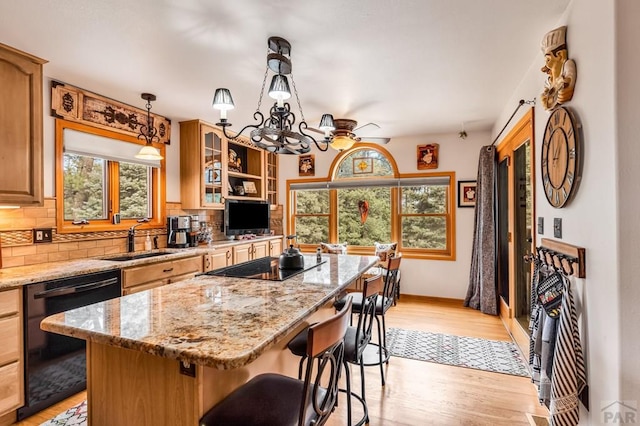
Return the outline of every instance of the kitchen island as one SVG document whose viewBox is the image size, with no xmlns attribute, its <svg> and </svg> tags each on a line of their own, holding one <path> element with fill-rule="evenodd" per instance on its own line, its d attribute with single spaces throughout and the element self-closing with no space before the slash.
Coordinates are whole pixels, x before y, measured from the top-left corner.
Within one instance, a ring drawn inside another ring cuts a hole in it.
<svg viewBox="0 0 640 426">
<path fill-rule="evenodd" d="M 87 340 L 87 389 L 90 425 L 144 425 L 149 424 L 196 425 L 202 414 L 236 388 L 257 374 L 268 371 L 297 376 L 298 359 L 286 351 L 286 343 L 307 324 L 332 315 L 332 301 L 379 259 L 373 256 L 323 255 L 324 263 L 284 281 L 222 277 L 202 275 L 180 282 L 57 314 L 46 318 L 41 325 L 44 330 Z M 315 261 L 315 256 L 305 256 L 305 265 Z"/>
</svg>

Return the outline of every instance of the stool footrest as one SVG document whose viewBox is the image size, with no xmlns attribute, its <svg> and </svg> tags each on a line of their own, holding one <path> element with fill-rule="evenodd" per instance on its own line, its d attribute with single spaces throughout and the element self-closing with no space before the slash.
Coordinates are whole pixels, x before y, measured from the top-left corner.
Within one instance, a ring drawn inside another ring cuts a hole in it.
<svg viewBox="0 0 640 426">
<path fill-rule="evenodd" d="M 361 396 L 357 394 L 352 391 L 350 394 L 360 402 L 362 406 L 364 411 L 363 416 L 358 422 L 353 425 L 355 426 L 360 426 L 364 424 L 368 424 L 369 422 L 368 409 L 366 402 Z M 340 392 L 347 394 L 347 398 L 349 398 L 348 394 L 346 389 L 339 389 L 339 393 Z"/>
</svg>

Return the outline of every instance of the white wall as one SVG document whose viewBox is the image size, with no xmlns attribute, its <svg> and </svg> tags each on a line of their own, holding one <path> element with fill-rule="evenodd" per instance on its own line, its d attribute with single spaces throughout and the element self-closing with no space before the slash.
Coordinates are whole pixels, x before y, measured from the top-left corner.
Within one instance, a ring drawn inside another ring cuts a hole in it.
<svg viewBox="0 0 640 426">
<path fill-rule="evenodd" d="M 408 294 L 463 299 L 467 292 L 473 231 L 474 209 L 466 208 L 457 208 L 457 198 L 454 202 L 456 213 L 456 261 L 447 261 L 404 259 L 401 266 L 402 278 L 402 293 Z M 438 143 L 440 152 L 438 171 L 455 171 L 457 180 L 476 180 L 478 157 L 481 146 L 491 143 L 489 132 L 467 130 L 468 138 L 462 141 L 457 134 L 426 135 L 417 137 L 396 138 L 384 146 L 394 158 L 401 173 L 415 173 L 420 172 L 417 168 L 416 154 L 417 146 L 429 143 Z M 296 156 L 283 156 L 279 157 L 279 185 L 280 203 L 285 204 L 286 181 L 290 179 L 303 179 L 298 176 Z M 316 167 L 315 177 L 327 177 L 329 168 L 338 152 L 330 149 L 326 152 L 320 152 L 314 148 Z"/>
<path fill-rule="evenodd" d="M 621 400 L 635 401 L 640 409 L 640 367 L 638 361 L 640 350 L 640 341 L 638 329 L 640 322 L 640 287 L 638 283 L 640 275 L 640 263 L 637 258 L 640 251 L 640 223 L 638 215 L 640 208 L 640 197 L 627 195 L 637 193 L 640 180 L 640 169 L 637 164 L 640 157 L 640 144 L 637 139 L 640 131 L 637 102 L 640 97 L 640 52 L 637 45 L 640 40 L 640 26 L 637 19 L 640 15 L 640 3 L 636 0 L 624 0 L 616 2 L 615 27 L 616 47 L 616 75 L 617 79 L 616 96 L 618 156 L 618 212 L 617 231 L 619 256 L 620 308 L 617 314 L 620 328 L 620 352 Z M 636 417 L 636 421 L 640 423 L 640 418 Z"/>
<path fill-rule="evenodd" d="M 550 206 L 542 190 L 539 156 L 544 129 L 549 113 L 538 104 L 535 108 L 535 145 L 537 162 L 536 177 L 536 211 L 538 216 L 544 218 L 545 232 L 536 239 L 539 245 L 541 237 L 553 238 L 552 218 L 562 218 L 562 241 L 586 248 L 586 279 L 572 279 L 572 287 L 576 290 L 583 347 L 586 356 L 591 408 L 590 412 L 581 411 L 581 424 L 600 424 L 601 408 L 621 397 L 620 388 L 622 373 L 620 366 L 620 291 L 618 225 L 617 203 L 622 192 L 618 192 L 616 149 L 619 141 L 616 129 L 615 68 L 614 3 L 596 0 L 574 0 L 557 26 L 568 25 L 567 38 L 569 58 L 576 60 L 578 76 L 573 100 L 566 105 L 574 110 L 583 126 L 583 168 L 582 179 L 575 197 L 565 208 L 557 209 Z M 544 61 L 538 46 L 532 46 L 533 64 L 504 110 L 494 129 L 495 134 L 512 112 L 519 99 L 539 98 L 546 76 L 539 70 Z M 637 379 L 637 350 L 633 361 Z M 634 170 L 635 183 L 637 191 L 638 171 Z M 634 213 L 636 222 L 638 201 L 636 199 Z M 628 102 L 637 100 L 637 92 Z M 637 328 L 637 321 L 631 327 Z"/>
</svg>

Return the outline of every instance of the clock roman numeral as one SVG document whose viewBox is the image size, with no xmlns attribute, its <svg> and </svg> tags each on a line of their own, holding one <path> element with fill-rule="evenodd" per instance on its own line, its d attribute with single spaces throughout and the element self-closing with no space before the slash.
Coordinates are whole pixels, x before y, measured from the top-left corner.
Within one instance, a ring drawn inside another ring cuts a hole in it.
<svg viewBox="0 0 640 426">
<path fill-rule="evenodd" d="M 567 179 L 570 185 L 572 185 L 574 180 L 574 174 L 572 172 L 568 172 L 567 175 Z"/>
<path fill-rule="evenodd" d="M 568 194 L 567 190 L 563 187 L 562 190 L 564 199 L 565 198 L 567 198 Z"/>
<path fill-rule="evenodd" d="M 563 127 L 565 123 L 567 118 L 567 114 L 564 114 L 563 117 L 562 125 Z"/>
<path fill-rule="evenodd" d="M 560 117 L 559 114 L 554 114 L 554 124 L 557 125 L 558 125 L 559 121 L 560 121 Z"/>
<path fill-rule="evenodd" d="M 569 158 L 573 159 L 576 158 L 576 150 L 577 149 L 574 148 L 570 149 L 569 154 Z"/>
<path fill-rule="evenodd" d="M 546 158 L 545 157 L 542 161 L 542 167 L 545 168 L 547 167 L 548 162 Z"/>
<path fill-rule="evenodd" d="M 557 190 L 555 193 L 555 203 L 558 204 L 560 203 L 559 193 Z"/>
<path fill-rule="evenodd" d="M 567 133 L 568 140 L 569 139 L 573 137 L 573 132 L 574 132 L 573 128 L 570 128 L 568 132 Z"/>
</svg>

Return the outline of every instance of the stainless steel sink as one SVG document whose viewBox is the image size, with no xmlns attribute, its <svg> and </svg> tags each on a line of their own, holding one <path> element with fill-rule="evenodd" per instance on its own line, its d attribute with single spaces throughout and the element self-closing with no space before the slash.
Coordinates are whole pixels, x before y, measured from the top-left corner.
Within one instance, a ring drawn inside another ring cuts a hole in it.
<svg viewBox="0 0 640 426">
<path fill-rule="evenodd" d="M 148 252 L 146 253 L 139 253 L 137 254 L 133 253 L 125 255 L 113 257 L 103 257 L 102 260 L 117 261 L 127 261 L 147 258 L 171 254 L 166 252 Z"/>
</svg>

